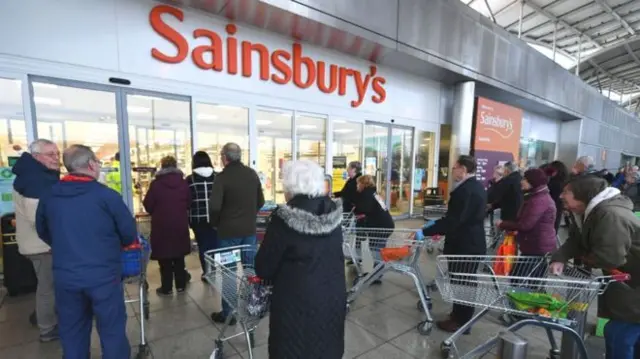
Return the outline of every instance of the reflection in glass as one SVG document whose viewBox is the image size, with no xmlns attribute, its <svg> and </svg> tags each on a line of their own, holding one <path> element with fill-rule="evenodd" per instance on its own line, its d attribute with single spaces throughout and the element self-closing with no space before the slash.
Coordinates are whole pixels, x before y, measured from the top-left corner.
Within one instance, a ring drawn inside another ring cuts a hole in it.
<svg viewBox="0 0 640 359">
<path fill-rule="evenodd" d="M 0 167 L 9 166 L 9 157 L 18 157 L 22 152 L 27 150 L 27 142 L 25 122 L 23 117 L 22 102 L 22 81 L 18 80 L 0 78 L 0 109 Z"/>
<path fill-rule="evenodd" d="M 196 105 L 197 117 L 197 141 L 198 149 L 207 152 L 210 156 L 215 168 L 216 172 L 220 172 L 223 167 L 220 159 L 220 155 L 223 145 L 229 142 L 233 142 L 239 145 L 242 151 L 242 163 L 249 165 L 249 112 L 246 108 L 223 105 L 214 105 L 199 103 Z"/>
<path fill-rule="evenodd" d="M 326 151 L 325 149 L 326 129 L 326 119 L 322 117 L 317 117 L 310 115 L 297 115 L 296 124 L 297 154 L 297 159 L 303 159 L 310 160 L 319 164 L 324 170 L 325 166 Z"/>
<path fill-rule="evenodd" d="M 153 170 L 159 169 L 161 157 L 172 156 L 176 158 L 180 170 L 187 174 L 191 173 L 191 148 L 190 103 L 186 101 L 171 100 L 162 98 L 138 95 L 127 95 L 127 109 L 129 124 L 129 131 L 131 155 L 131 163 L 133 171 L 132 176 L 134 183 L 134 209 L 136 213 L 143 211 L 142 202 L 153 177 Z"/>
<path fill-rule="evenodd" d="M 362 162 L 362 131 L 363 125 L 359 123 L 351 122 L 339 119 L 333 119 L 333 140 L 332 149 L 333 157 L 331 177 L 332 175 L 332 186 L 333 191 L 340 191 L 348 178 L 346 168 L 349 163 L 353 161 L 358 161 Z M 340 158 L 340 162 L 335 160 Z"/>
<path fill-rule="evenodd" d="M 258 135 L 258 174 L 262 183 L 265 201 L 278 204 L 285 203 L 285 201 L 281 178 L 281 170 L 284 163 L 292 159 L 292 113 L 288 111 L 282 111 L 259 109 L 256 114 L 256 124 Z"/>
<path fill-rule="evenodd" d="M 533 139 L 521 138 L 520 143 L 520 167 L 526 169 L 528 168 L 539 167 L 554 160 L 555 152 L 555 143 L 551 142 Z"/>
<path fill-rule="evenodd" d="M 412 165 L 413 131 L 410 129 L 392 128 L 391 137 L 391 143 L 392 149 L 390 182 L 391 186 L 390 199 L 390 213 L 395 216 L 409 214 L 411 193 Z"/>
<path fill-rule="evenodd" d="M 415 153 L 415 170 L 413 178 L 414 184 L 414 204 L 412 214 L 422 214 L 424 203 L 425 194 L 428 189 L 432 187 L 434 178 L 433 163 L 434 163 L 436 150 L 435 147 L 435 134 L 431 132 L 417 131 L 418 143 Z"/>
<path fill-rule="evenodd" d="M 388 137 L 389 133 L 388 128 L 389 127 L 371 124 L 366 124 L 365 129 L 365 139 L 364 143 L 365 149 L 363 168 L 364 173 L 374 177 L 378 193 L 383 198 L 387 200 L 386 191 L 387 165 Z"/>
</svg>

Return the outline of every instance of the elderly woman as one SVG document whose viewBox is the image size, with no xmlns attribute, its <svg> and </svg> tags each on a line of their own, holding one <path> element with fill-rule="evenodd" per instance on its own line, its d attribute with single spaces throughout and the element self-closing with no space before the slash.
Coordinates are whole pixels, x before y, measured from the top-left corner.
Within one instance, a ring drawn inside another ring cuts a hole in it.
<svg viewBox="0 0 640 359">
<path fill-rule="evenodd" d="M 185 269 L 185 256 L 190 253 L 191 248 L 190 241 L 188 212 L 190 207 L 190 189 L 182 173 L 177 167 L 177 160 L 170 155 L 161 159 L 161 169 L 156 174 L 143 201 L 144 208 L 151 216 L 151 232 L 150 236 L 151 250 L 151 258 L 158 261 L 161 275 L 161 287 L 155 291 L 159 296 L 168 296 L 173 294 L 173 284 L 175 279 L 175 286 L 178 293 L 183 293 L 185 289 L 190 276 Z"/>
<path fill-rule="evenodd" d="M 325 191 L 323 170 L 317 163 L 306 160 L 285 163 L 283 170 L 283 185 L 287 203 L 278 207 L 273 213 L 262 244 L 255 258 L 255 269 L 258 276 L 273 283 L 273 292 L 271 300 L 269 328 L 269 357 L 281 359 L 313 358 L 334 359 L 342 358 L 344 351 L 346 304 L 346 289 L 341 223 L 343 210 L 341 201 L 335 202 L 330 199 Z"/>
<path fill-rule="evenodd" d="M 625 179 L 623 184 L 620 188 L 623 194 L 629 198 L 633 202 L 634 206 L 634 211 L 640 211 L 640 173 L 636 172 L 629 172 L 625 174 Z"/>
<path fill-rule="evenodd" d="M 570 227 L 570 237 L 553 256 L 550 271 L 556 274 L 562 273 L 566 262 L 575 257 L 583 258 L 585 264 L 593 268 L 601 268 L 605 274 L 613 270 L 617 270 L 631 274 L 631 280 L 625 283 L 617 282 L 611 283 L 599 300 L 603 311 L 610 320 L 605 328 L 606 357 L 612 359 L 634 359 L 634 345 L 640 340 L 640 221 L 632 211 L 633 205 L 627 197 L 620 194 L 619 190 L 608 186 L 606 180 L 593 176 L 583 176 L 573 180 L 566 185 L 561 196 L 566 208 L 573 213 L 576 225 Z"/>
</svg>

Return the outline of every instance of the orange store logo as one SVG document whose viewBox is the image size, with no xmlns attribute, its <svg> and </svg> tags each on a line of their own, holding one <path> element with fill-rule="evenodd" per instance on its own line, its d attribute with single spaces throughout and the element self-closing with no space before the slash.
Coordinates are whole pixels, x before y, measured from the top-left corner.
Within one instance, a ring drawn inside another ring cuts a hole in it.
<svg viewBox="0 0 640 359">
<path fill-rule="evenodd" d="M 358 98 L 351 101 L 351 106 L 355 108 L 361 105 L 371 89 L 370 99 L 375 103 L 382 103 L 386 100 L 385 78 L 377 75 L 377 66 L 371 65 L 366 75 L 357 70 L 314 60 L 302 54 L 303 46 L 297 42 L 293 44 L 291 50 L 279 49 L 271 52 L 264 44 L 247 41 L 240 41 L 236 38 L 237 28 L 233 23 L 225 26 L 226 38 L 211 30 L 198 28 L 193 33 L 194 39 L 207 38 L 211 44 L 196 46 L 191 52 L 191 58 L 194 64 L 202 70 L 225 71 L 233 76 L 241 72 L 243 77 L 251 77 L 253 72 L 253 53 L 259 54 L 258 68 L 260 80 L 272 81 L 283 86 L 292 82 L 298 88 L 305 89 L 315 86 L 324 93 L 329 94 L 337 92 L 339 96 L 346 96 L 348 81 L 354 81 Z M 173 64 L 182 63 L 189 55 L 189 44 L 186 38 L 162 19 L 163 14 L 171 15 L 180 21 L 184 21 L 184 12 L 180 9 L 165 5 L 157 5 L 151 11 L 149 17 L 150 23 L 155 32 L 173 44 L 178 52 L 174 55 L 166 54 L 155 48 L 151 50 L 152 57 L 163 62 Z"/>
<path fill-rule="evenodd" d="M 490 112 L 489 113 L 482 111 L 480 113 L 480 123 L 484 125 L 484 130 L 496 133 L 498 135 L 504 139 L 510 138 L 513 133 L 513 122 L 509 119 L 501 118 L 500 116 Z"/>
</svg>

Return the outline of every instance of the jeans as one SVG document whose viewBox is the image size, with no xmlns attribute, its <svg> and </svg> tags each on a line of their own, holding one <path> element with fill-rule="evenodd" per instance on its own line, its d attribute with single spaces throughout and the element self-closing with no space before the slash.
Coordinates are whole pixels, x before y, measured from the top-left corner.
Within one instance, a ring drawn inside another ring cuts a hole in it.
<svg viewBox="0 0 640 359">
<path fill-rule="evenodd" d="M 217 230 L 213 228 L 208 224 L 203 225 L 197 225 L 192 227 L 195 237 L 196 242 L 198 246 L 199 254 L 199 258 L 203 274 L 206 272 L 206 265 L 204 255 L 206 252 L 215 249 L 219 248 L 219 242 L 217 236 Z"/>
<path fill-rule="evenodd" d="M 58 322 L 56 314 L 55 299 L 54 283 L 52 265 L 52 256 L 49 252 L 44 254 L 32 255 L 28 256 L 33 265 L 38 281 L 36 293 L 36 317 L 41 336 L 47 334 L 55 328 Z"/>
<path fill-rule="evenodd" d="M 624 321 L 611 320 L 606 325 L 604 329 L 604 333 L 606 349 L 606 359 L 640 359 L 640 324 L 636 323 L 622 322 Z"/>
<path fill-rule="evenodd" d="M 255 256 L 257 248 L 257 240 L 255 235 L 252 236 L 233 238 L 222 239 L 219 241 L 220 249 L 237 246 L 246 245 L 252 246 L 249 250 L 243 251 L 241 261 L 243 265 L 248 265 L 252 267 L 254 266 Z M 222 312 L 225 317 L 232 313 L 233 309 L 223 298 L 222 303 Z M 227 283 L 222 283 L 223 288 L 236 288 L 233 284 Z M 223 280 L 229 280 L 232 278 L 227 278 L 227 276 L 223 276 Z M 238 264 L 233 264 L 234 267 Z"/>
<path fill-rule="evenodd" d="M 187 273 L 185 269 L 185 261 L 184 257 L 177 257 L 179 258 L 163 259 L 158 260 L 161 277 L 161 286 L 163 291 L 168 292 L 172 290 L 175 277 L 175 283 L 176 289 L 181 290 L 186 288 L 186 279 Z"/>
</svg>

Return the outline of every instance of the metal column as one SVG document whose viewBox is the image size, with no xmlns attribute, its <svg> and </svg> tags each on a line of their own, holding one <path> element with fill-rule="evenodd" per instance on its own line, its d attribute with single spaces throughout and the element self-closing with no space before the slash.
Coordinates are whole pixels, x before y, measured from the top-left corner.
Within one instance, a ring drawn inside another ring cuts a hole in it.
<svg viewBox="0 0 640 359">
<path fill-rule="evenodd" d="M 518 34 L 518 38 L 521 38 L 522 34 L 523 16 L 524 11 L 524 7 L 525 3 L 524 0 L 521 0 L 520 4 L 519 21 Z"/>
<path fill-rule="evenodd" d="M 475 82 L 471 81 L 457 84 L 454 89 L 453 115 L 451 129 L 452 131 L 451 136 L 449 158 L 449 170 L 450 174 L 453 165 L 457 160 L 460 155 L 467 155 L 471 153 L 472 137 L 472 129 L 474 121 L 475 95 Z M 449 175 L 448 188 L 453 189 L 453 177 Z"/>
<path fill-rule="evenodd" d="M 582 41 L 582 37 L 580 34 L 578 44 L 578 55 L 577 62 L 575 68 L 575 75 L 578 76 L 579 76 L 579 71 L 581 59 L 581 53 Z"/>
<path fill-rule="evenodd" d="M 552 59 L 555 63 L 556 60 L 557 44 L 556 45 L 557 39 L 557 34 L 558 24 L 557 20 L 554 24 L 553 40 L 552 45 L 552 50 L 553 52 Z"/>
</svg>

